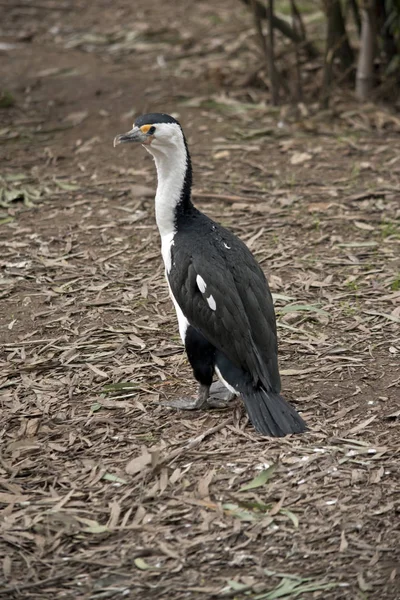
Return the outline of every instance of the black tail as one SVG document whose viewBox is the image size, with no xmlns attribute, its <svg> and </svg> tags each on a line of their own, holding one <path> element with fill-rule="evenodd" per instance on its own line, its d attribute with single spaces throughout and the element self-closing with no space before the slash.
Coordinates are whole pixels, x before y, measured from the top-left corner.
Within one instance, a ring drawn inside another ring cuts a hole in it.
<svg viewBox="0 0 400 600">
<path fill-rule="evenodd" d="M 305 432 L 307 428 L 306 424 L 297 412 L 283 397 L 276 393 L 266 391 L 262 388 L 257 388 L 241 394 L 244 401 L 247 412 L 252 423 L 256 430 L 263 435 L 275 437 L 282 437 L 288 434 Z"/>
</svg>

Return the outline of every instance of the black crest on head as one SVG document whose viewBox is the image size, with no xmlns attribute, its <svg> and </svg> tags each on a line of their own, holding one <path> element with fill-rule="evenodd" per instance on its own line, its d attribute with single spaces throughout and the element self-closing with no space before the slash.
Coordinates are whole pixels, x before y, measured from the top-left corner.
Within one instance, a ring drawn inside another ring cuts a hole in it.
<svg viewBox="0 0 400 600">
<path fill-rule="evenodd" d="M 151 113 L 142 115 L 137 118 L 134 124 L 138 127 L 148 124 L 170 123 L 176 124 L 180 126 L 177 120 L 176 120 L 171 116 L 167 114 L 161 113 Z"/>
</svg>

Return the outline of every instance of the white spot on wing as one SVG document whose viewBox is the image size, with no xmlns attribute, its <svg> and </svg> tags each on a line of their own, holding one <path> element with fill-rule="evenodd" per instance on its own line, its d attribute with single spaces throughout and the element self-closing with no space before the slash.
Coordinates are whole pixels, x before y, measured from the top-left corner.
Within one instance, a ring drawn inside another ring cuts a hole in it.
<svg viewBox="0 0 400 600">
<path fill-rule="evenodd" d="M 211 294 L 207 299 L 207 302 L 211 310 L 215 311 L 216 309 L 216 303 L 214 298 Z"/>
<path fill-rule="evenodd" d="M 197 285 L 201 293 L 205 293 L 206 288 L 207 286 L 203 278 L 199 275 L 197 275 L 196 280 Z"/>
</svg>

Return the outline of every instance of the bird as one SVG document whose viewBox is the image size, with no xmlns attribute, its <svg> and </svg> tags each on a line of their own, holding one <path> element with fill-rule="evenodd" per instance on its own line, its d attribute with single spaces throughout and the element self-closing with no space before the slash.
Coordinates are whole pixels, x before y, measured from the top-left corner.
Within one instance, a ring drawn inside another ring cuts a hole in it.
<svg viewBox="0 0 400 600">
<path fill-rule="evenodd" d="M 276 320 L 272 296 L 264 272 L 245 243 L 232 232 L 214 221 L 198 209 L 192 202 L 192 165 L 187 142 L 181 124 L 173 117 L 162 112 L 140 115 L 129 132 L 115 136 L 114 146 L 127 143 L 139 143 L 153 155 L 158 179 L 155 197 L 155 217 L 161 240 L 161 250 L 169 292 L 176 311 L 180 335 L 196 380 L 199 384 L 197 397 L 171 399 L 168 405 L 182 409 L 204 409 L 213 405 L 213 385 L 216 389 L 215 403 L 218 403 L 218 390 L 221 385 L 227 394 L 219 394 L 223 402 L 240 395 L 252 425 L 262 436 L 275 437 L 301 433 L 307 430 L 306 424 L 295 408 L 282 397 L 279 371 Z M 219 380 L 219 386 L 212 382 L 215 374 Z"/>
</svg>

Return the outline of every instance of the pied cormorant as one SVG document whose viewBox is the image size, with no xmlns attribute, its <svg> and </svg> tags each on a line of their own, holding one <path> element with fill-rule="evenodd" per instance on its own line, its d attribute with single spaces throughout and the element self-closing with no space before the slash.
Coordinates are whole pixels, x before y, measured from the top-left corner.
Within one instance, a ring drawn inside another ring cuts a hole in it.
<svg viewBox="0 0 400 600">
<path fill-rule="evenodd" d="M 249 417 L 257 431 L 267 436 L 280 436 L 306 431 L 306 424 L 296 411 L 280 394 L 280 377 L 278 368 L 276 322 L 272 298 L 264 273 L 246 245 L 231 232 L 213 221 L 197 209 L 191 202 L 192 172 L 191 161 L 185 137 L 179 123 L 168 114 L 146 114 L 137 119 L 132 130 L 115 138 L 114 146 L 121 143 L 136 142 L 143 144 L 154 157 L 157 169 L 158 183 L 155 199 L 156 222 L 161 236 L 161 250 L 171 297 L 177 313 L 180 334 L 196 379 L 200 383 L 198 396 L 195 400 L 189 398 L 172 401 L 170 405 L 181 408 L 198 409 L 207 407 L 214 372 L 231 393 L 242 396 Z"/>
</svg>

